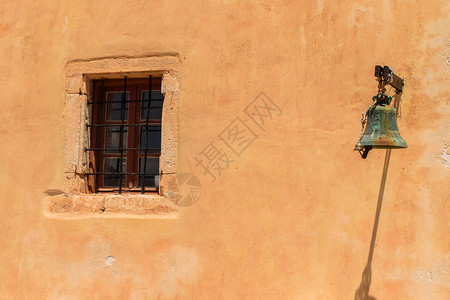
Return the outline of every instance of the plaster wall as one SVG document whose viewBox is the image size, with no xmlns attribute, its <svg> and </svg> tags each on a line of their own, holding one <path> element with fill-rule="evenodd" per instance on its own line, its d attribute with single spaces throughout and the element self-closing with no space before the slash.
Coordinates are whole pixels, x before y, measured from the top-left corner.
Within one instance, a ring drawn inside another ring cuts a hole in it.
<svg viewBox="0 0 450 300">
<path fill-rule="evenodd" d="M 385 151 L 372 151 L 364 161 L 352 150 L 360 131 L 360 116 L 377 90 L 372 70 L 376 64 L 387 65 L 406 80 L 399 129 L 410 148 L 392 152 L 372 263 L 369 296 L 378 299 L 450 299 L 450 204 L 450 99 L 449 83 L 450 61 L 450 2 L 441 0 L 393 1 L 34 1 L 1 1 L 0 18 L 0 144 L 0 299 L 354 299 L 368 258 Z M 69 61 L 116 57 L 141 57 L 154 55 L 175 55 L 180 59 L 178 171 L 195 174 L 202 183 L 202 198 L 192 206 L 179 209 L 177 218 L 167 219 L 102 218 L 58 219 L 45 217 L 43 200 L 48 189 L 64 189 L 64 136 L 65 66 Z M 215 181 L 201 171 L 195 160 L 210 142 L 220 144 L 219 134 L 238 116 L 259 136 L 240 156 L 229 154 L 234 161 Z M 243 111 L 262 91 L 282 110 L 260 129 Z"/>
</svg>

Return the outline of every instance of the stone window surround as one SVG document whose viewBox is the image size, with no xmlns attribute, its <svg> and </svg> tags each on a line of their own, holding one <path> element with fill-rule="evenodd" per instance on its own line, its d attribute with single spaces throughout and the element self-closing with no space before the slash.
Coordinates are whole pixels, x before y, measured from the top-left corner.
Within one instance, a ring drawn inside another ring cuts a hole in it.
<svg viewBox="0 0 450 300">
<path fill-rule="evenodd" d="M 66 219 L 96 217 L 143 218 L 176 218 L 178 209 L 176 204 L 176 179 L 178 132 L 179 77 L 180 65 L 180 58 L 176 55 L 159 55 L 135 58 L 124 57 L 116 58 L 106 58 L 83 61 L 71 61 L 66 64 L 65 71 L 65 94 L 64 117 L 65 136 L 64 175 L 64 185 L 63 190 L 47 190 L 44 204 L 44 214 L 49 217 Z M 87 103 L 91 96 L 92 86 L 92 80 L 104 78 L 108 79 L 128 77 L 133 78 L 143 78 L 149 75 L 162 76 L 161 92 L 165 95 L 162 117 L 162 134 L 160 164 L 160 186 L 159 193 L 140 194 L 128 193 L 121 194 L 105 193 L 92 194 L 87 193 L 87 185 L 85 173 L 89 170 L 89 156 L 84 150 L 90 143 L 86 125 L 90 115 Z"/>
</svg>

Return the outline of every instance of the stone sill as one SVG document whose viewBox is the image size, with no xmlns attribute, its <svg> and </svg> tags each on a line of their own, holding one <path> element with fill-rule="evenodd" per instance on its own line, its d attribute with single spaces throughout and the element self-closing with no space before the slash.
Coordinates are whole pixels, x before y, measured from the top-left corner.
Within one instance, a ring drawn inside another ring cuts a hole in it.
<svg viewBox="0 0 450 300">
<path fill-rule="evenodd" d="M 139 195 L 133 194 L 81 194 L 77 195 L 69 194 L 59 194 L 46 197 L 44 203 L 44 213 L 48 218 L 65 219 L 96 218 L 121 218 L 144 219 L 175 219 L 178 215 L 178 209 L 176 205 L 167 198 L 156 194 Z"/>
</svg>

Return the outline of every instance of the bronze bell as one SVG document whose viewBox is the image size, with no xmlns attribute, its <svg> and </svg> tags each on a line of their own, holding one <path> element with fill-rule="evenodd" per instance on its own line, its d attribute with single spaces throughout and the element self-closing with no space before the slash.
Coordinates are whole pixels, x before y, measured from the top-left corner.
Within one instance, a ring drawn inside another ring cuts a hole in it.
<svg viewBox="0 0 450 300">
<path fill-rule="evenodd" d="M 395 108 L 389 105 L 392 99 L 392 97 L 385 95 L 378 95 L 373 97 L 373 100 L 380 104 L 378 104 L 370 108 L 368 112 L 368 120 L 363 135 L 356 145 L 358 147 L 365 147 L 371 149 L 407 148 L 408 146 L 401 136 L 398 129 L 397 122 L 397 116 Z"/>
<path fill-rule="evenodd" d="M 398 130 L 396 108 L 389 106 L 393 98 L 385 94 L 386 90 L 386 85 L 392 86 L 395 90 L 396 101 L 394 107 L 399 108 L 404 85 L 404 79 L 398 76 L 387 66 L 382 67 L 378 65 L 375 68 L 375 76 L 378 82 L 378 94 L 372 98 L 373 102 L 368 108 L 361 119 L 362 127 L 359 139 L 355 146 L 354 150 L 358 150 L 364 160 L 367 156 L 368 152 L 372 149 L 388 149 L 407 148 L 408 146 L 401 136 Z"/>
</svg>

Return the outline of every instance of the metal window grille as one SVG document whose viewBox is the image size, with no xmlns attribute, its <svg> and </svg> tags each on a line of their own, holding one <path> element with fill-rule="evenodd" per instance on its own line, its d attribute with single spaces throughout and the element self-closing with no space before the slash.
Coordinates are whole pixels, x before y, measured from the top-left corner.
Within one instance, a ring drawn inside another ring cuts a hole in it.
<svg viewBox="0 0 450 300">
<path fill-rule="evenodd" d="M 120 92 L 117 85 L 107 88 L 106 84 L 111 81 L 105 79 L 95 82 L 92 100 L 88 102 L 92 115 L 87 126 L 91 139 L 90 148 L 85 149 L 90 155 L 90 170 L 87 174 L 89 183 L 94 177 L 90 190 L 96 193 L 107 191 L 117 191 L 120 195 L 123 191 L 144 193 L 148 191 L 159 191 L 159 158 L 161 154 L 161 135 L 162 111 L 164 98 L 160 91 L 152 89 L 152 76 L 148 77 L 147 87 L 140 79 L 140 85 L 126 86 L 129 82 L 133 83 L 138 79 L 129 79 L 125 76 L 122 81 Z"/>
</svg>

